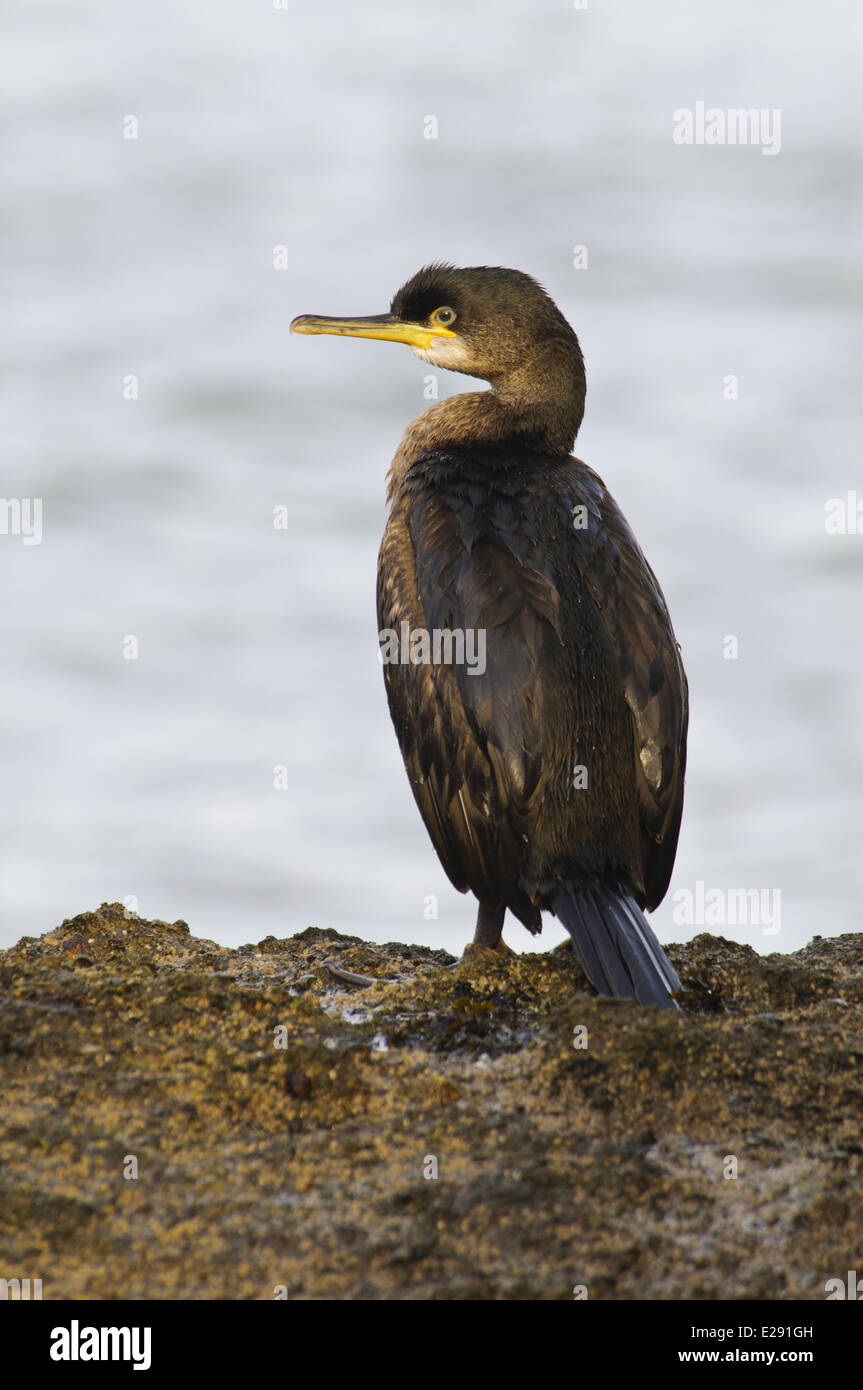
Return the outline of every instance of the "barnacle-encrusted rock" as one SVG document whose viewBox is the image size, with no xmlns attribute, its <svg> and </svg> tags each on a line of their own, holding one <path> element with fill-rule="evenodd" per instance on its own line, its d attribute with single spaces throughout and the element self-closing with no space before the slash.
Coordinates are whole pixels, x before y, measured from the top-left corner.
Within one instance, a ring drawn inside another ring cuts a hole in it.
<svg viewBox="0 0 863 1390">
<path fill-rule="evenodd" d="M 686 1009 L 677 1015 L 595 998 L 568 950 L 522 956 L 473 950 L 459 965 L 444 952 L 394 944 L 379 946 L 319 929 L 231 950 L 192 936 L 186 924 L 138 920 L 115 903 L 0 953 L 0 1278 L 43 1278 L 43 1298 L 299 1298 L 570 1299 L 578 1285 L 595 1299 L 824 1298 L 826 1280 L 863 1267 L 863 934 L 819 939 L 791 956 L 760 956 L 750 948 L 706 935 L 668 952 L 688 991 Z"/>
</svg>

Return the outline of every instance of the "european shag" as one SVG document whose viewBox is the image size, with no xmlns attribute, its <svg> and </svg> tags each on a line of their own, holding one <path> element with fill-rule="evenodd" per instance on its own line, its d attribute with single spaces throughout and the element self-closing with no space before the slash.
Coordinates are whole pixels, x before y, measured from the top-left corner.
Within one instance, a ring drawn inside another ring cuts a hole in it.
<svg viewBox="0 0 863 1390">
<path fill-rule="evenodd" d="M 425 362 L 485 380 L 492 388 L 437 402 L 407 428 L 388 474 L 389 513 L 378 565 L 378 632 L 411 638 L 411 651 L 384 660 L 389 705 L 410 783 L 430 837 L 452 884 L 479 899 L 475 943 L 498 947 L 507 908 L 534 934 L 545 909 L 563 922 L 587 974 L 599 993 L 672 1008 L 681 983 L 642 913 L 660 904 L 672 874 L 682 811 L 688 713 L 687 681 L 662 591 L 618 506 L 596 473 L 570 453 L 584 413 L 586 378 L 578 338 L 553 301 L 531 276 L 508 268 L 435 265 L 422 269 L 396 293 L 388 314 L 365 318 L 298 317 L 292 332 L 375 338 L 405 343 Z"/>
</svg>

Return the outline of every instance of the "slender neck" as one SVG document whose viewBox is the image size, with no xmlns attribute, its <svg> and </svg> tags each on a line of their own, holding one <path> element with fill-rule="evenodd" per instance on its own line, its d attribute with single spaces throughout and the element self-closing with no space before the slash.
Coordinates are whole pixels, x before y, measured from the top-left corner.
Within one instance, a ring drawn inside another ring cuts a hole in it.
<svg viewBox="0 0 863 1390">
<path fill-rule="evenodd" d="M 579 353 L 578 370 L 556 370 L 553 362 L 548 364 L 550 370 L 511 373 L 505 379 L 494 382 L 491 390 L 461 394 L 434 405 L 415 420 L 406 430 L 390 469 L 388 495 L 390 501 L 405 471 L 413 460 L 434 450 L 456 445 L 463 448 L 500 445 L 508 441 L 521 442 L 538 451 L 554 455 L 570 453 L 583 416 L 585 395 L 585 378 Z"/>
</svg>

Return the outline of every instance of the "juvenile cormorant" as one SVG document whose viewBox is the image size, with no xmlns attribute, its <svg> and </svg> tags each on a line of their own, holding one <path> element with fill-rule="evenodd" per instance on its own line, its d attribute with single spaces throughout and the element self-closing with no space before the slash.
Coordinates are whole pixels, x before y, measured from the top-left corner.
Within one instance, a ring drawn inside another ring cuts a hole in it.
<svg viewBox="0 0 863 1390">
<path fill-rule="evenodd" d="M 674 861 L 682 809 L 688 711 L 687 682 L 663 594 L 623 515 L 595 472 L 570 454 L 584 411 L 586 381 L 579 339 L 537 281 L 514 269 L 439 265 L 423 268 L 396 293 L 388 314 L 365 318 L 298 317 L 290 330 L 405 342 L 424 362 L 484 379 L 492 388 L 436 403 L 407 428 L 388 475 L 389 515 L 377 567 L 379 631 L 419 641 L 383 666 L 390 709 L 414 796 L 441 862 L 456 889 L 473 892 L 479 901 L 475 943 L 497 947 L 507 908 L 534 934 L 541 930 L 541 910 L 550 910 L 565 924 L 586 972 L 599 992 L 672 1008 L 681 983 L 643 915 L 665 897 Z M 434 661 L 434 635 L 445 635 Z"/>
</svg>

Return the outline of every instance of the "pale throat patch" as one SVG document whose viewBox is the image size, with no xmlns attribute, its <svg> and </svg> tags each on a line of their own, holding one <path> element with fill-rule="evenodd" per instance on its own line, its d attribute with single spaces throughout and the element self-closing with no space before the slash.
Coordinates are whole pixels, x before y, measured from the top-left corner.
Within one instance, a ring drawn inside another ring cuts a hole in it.
<svg viewBox="0 0 863 1390">
<path fill-rule="evenodd" d="M 465 371 L 469 366 L 469 355 L 462 341 L 457 338 L 442 338 L 433 341 L 427 349 L 411 346 L 411 351 L 421 360 L 446 369 L 458 371 Z"/>
</svg>

